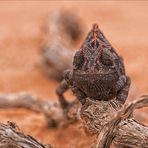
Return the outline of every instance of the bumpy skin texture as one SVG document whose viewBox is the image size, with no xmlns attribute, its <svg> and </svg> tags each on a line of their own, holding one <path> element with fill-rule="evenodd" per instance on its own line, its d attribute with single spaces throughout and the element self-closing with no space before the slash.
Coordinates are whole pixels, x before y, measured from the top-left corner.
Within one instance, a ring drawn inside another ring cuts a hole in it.
<svg viewBox="0 0 148 148">
<path fill-rule="evenodd" d="M 79 100 L 82 104 L 86 102 L 85 101 L 86 97 L 97 100 L 109 100 L 115 98 L 123 103 L 125 102 L 127 98 L 130 85 L 131 82 L 129 77 L 125 75 L 125 70 L 122 58 L 117 54 L 115 50 L 108 41 L 99 28 L 97 24 L 93 24 L 91 31 L 88 34 L 84 42 L 79 50 L 75 54 L 73 62 L 73 69 L 64 71 L 64 79 L 56 91 L 62 106 L 64 109 L 68 104 L 68 103 L 65 99 L 63 93 L 70 87 L 74 94 Z"/>
</svg>

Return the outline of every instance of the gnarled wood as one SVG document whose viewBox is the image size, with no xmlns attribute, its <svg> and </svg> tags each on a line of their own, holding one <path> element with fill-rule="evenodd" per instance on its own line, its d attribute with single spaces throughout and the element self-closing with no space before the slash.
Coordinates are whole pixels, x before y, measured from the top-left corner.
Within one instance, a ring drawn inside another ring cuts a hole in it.
<svg viewBox="0 0 148 148">
<path fill-rule="evenodd" d="M 127 104 L 126 104 L 121 108 L 121 103 L 115 100 L 107 101 L 93 101 L 88 98 L 86 103 L 85 104 L 82 108 L 81 112 L 81 116 L 83 120 L 84 124 L 86 128 L 89 132 L 90 133 L 98 135 L 96 141 L 94 145 L 95 148 L 109 148 L 111 143 L 113 142 L 113 143 L 117 148 L 124 147 L 135 148 L 140 147 L 147 148 L 148 146 L 148 127 L 142 124 L 137 122 L 132 116 L 134 110 L 139 108 L 148 106 L 148 96 L 142 96 L 141 100 L 135 101 L 131 103 Z"/>
<path fill-rule="evenodd" d="M 16 125 L 14 123 L 10 122 L 7 123 L 9 124 L 4 124 L 0 123 L 0 148 L 52 148 L 52 146 L 50 145 L 44 145 L 40 143 L 34 138 L 29 135 L 26 135 L 22 132 L 18 130 Z"/>
<path fill-rule="evenodd" d="M 123 106 L 120 102 L 116 100 L 106 101 L 95 101 L 91 99 L 87 98 L 85 104 L 81 106 L 79 103 L 74 101 L 66 110 L 62 110 L 61 106 L 57 103 L 49 101 L 43 101 L 39 99 L 39 98 L 27 93 L 20 93 L 16 94 L 0 94 L 0 108 L 24 108 L 32 110 L 36 112 L 43 113 L 47 119 L 49 126 L 60 126 L 66 123 L 70 123 L 74 121 L 79 121 L 81 115 L 81 121 L 85 128 L 87 133 L 97 135 L 96 140 L 93 146 L 96 148 L 106 148 L 110 147 L 111 142 L 118 148 L 126 147 L 135 148 L 139 147 L 148 148 L 148 127 L 142 124 L 137 122 L 133 117 L 133 110 L 148 106 L 148 96 L 142 96 L 140 100 L 129 103 Z"/>
</svg>

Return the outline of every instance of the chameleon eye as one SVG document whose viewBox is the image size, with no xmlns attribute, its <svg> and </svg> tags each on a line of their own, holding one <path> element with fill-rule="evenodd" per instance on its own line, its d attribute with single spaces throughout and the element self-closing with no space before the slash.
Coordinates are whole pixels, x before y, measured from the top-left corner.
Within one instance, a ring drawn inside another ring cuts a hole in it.
<svg viewBox="0 0 148 148">
<path fill-rule="evenodd" d="M 112 66 L 113 64 L 112 60 L 107 56 L 103 55 L 105 56 L 102 55 L 101 57 L 101 61 L 103 65 L 108 66 Z"/>
<path fill-rule="evenodd" d="M 112 58 L 110 54 L 109 55 L 109 50 L 105 48 L 104 50 L 103 48 L 103 52 L 101 56 L 101 61 L 103 65 L 108 66 L 112 66 L 113 64 Z"/>
<path fill-rule="evenodd" d="M 77 53 L 75 54 L 73 63 L 74 69 L 81 69 L 82 65 L 83 65 L 84 59 L 83 55 L 81 51 L 77 51 L 79 52 L 75 52 Z"/>
<path fill-rule="evenodd" d="M 104 59 L 103 58 L 102 63 L 107 66 L 112 66 L 113 64 L 113 62 L 109 59 Z"/>
</svg>

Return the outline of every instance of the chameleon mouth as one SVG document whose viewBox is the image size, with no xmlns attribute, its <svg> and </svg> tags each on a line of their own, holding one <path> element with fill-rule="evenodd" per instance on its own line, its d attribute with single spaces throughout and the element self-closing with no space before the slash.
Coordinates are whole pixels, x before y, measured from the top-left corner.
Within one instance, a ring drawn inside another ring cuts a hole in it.
<svg viewBox="0 0 148 148">
<path fill-rule="evenodd" d="M 90 76 L 95 76 L 93 75 L 99 76 L 97 75 L 102 76 L 112 74 L 116 75 L 116 71 L 117 70 L 104 72 L 100 71 L 85 71 L 77 70 L 79 71 L 75 71 L 74 74 L 75 75 L 84 76 L 84 75 L 89 77 Z"/>
</svg>

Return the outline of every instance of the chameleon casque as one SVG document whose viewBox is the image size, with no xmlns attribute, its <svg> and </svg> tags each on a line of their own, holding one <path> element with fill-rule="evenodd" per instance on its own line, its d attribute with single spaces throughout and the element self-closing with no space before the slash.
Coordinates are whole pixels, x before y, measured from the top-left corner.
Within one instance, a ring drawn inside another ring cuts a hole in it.
<svg viewBox="0 0 148 148">
<path fill-rule="evenodd" d="M 59 86 L 56 91 L 56 92 L 58 96 L 62 107 L 64 108 L 69 104 L 63 95 L 65 91 L 69 88 L 71 88 L 71 89 L 74 94 L 82 104 L 84 104 L 87 97 L 91 99 L 98 100 L 102 100 L 107 101 L 115 98 L 123 103 L 126 101 L 128 95 L 129 89 L 131 82 L 129 77 L 125 75 L 125 70 L 122 58 L 117 54 L 115 50 L 106 38 L 102 32 L 99 28 L 97 24 L 93 24 L 91 31 L 88 34 L 84 42 L 79 50 L 75 53 L 73 63 L 73 68 L 68 70 L 65 70 L 63 75 L 64 79 Z"/>
</svg>

